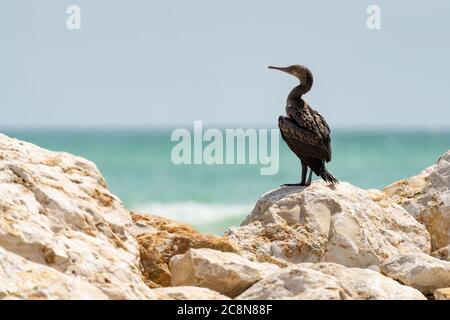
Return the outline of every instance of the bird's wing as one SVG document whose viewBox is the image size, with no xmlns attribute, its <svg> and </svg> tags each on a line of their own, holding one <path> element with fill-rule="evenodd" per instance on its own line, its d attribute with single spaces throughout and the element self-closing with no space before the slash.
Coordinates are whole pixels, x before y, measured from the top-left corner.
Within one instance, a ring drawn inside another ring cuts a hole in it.
<svg viewBox="0 0 450 320">
<path fill-rule="evenodd" d="M 296 138 L 298 140 L 302 140 L 302 143 L 306 143 L 306 146 L 304 146 L 305 152 L 316 158 L 324 160 L 328 162 L 331 160 L 331 146 L 330 129 L 324 118 L 314 110 L 304 101 L 303 104 L 300 108 L 296 108 L 288 106 L 287 111 L 288 115 L 297 125 L 297 129 L 291 129 L 292 125 L 289 126 L 290 130 L 297 130 L 297 134 L 292 134 L 292 138 Z"/>
<path fill-rule="evenodd" d="M 304 127 L 298 125 L 295 120 L 288 117 L 280 116 L 278 122 L 282 137 L 292 151 L 300 158 L 307 157 L 321 159 L 325 159 L 324 149 L 321 147 L 323 144 L 321 139 L 318 135 Z"/>
<path fill-rule="evenodd" d="M 314 117 L 316 124 L 317 129 L 320 134 L 321 135 L 325 150 L 325 159 L 328 163 L 331 159 L 331 153 L 332 155 L 331 146 L 331 138 L 330 134 L 331 132 L 329 127 L 327 123 L 323 117 L 318 112 L 311 109 L 313 111 Z"/>
<path fill-rule="evenodd" d="M 312 132 L 317 133 L 315 129 L 315 121 L 313 115 L 312 110 L 305 101 L 301 101 L 302 105 L 296 106 L 288 105 L 286 109 L 287 113 L 288 116 L 293 120 L 301 127 Z"/>
</svg>

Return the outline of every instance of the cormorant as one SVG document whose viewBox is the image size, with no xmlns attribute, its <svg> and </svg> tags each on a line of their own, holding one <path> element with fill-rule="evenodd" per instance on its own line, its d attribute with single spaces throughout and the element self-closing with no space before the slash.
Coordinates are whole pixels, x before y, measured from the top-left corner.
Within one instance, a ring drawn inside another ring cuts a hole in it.
<svg viewBox="0 0 450 320">
<path fill-rule="evenodd" d="M 287 116 L 280 116 L 278 120 L 278 124 L 283 139 L 289 147 L 297 156 L 300 160 L 302 169 L 301 180 L 300 184 L 285 184 L 290 186 L 294 185 L 307 186 L 311 184 L 312 172 L 327 182 L 333 183 L 338 183 L 338 181 L 325 167 L 325 162 L 331 161 L 331 146 L 330 129 L 324 118 L 316 111 L 311 108 L 301 97 L 311 89 L 313 82 L 313 77 L 311 72 L 307 67 L 300 65 L 292 65 L 287 67 L 277 67 L 269 66 L 269 69 L 276 69 L 287 73 L 299 79 L 301 84 L 292 89 L 287 99 L 286 112 Z M 309 166 L 310 170 L 307 182 L 306 177 Z"/>
</svg>

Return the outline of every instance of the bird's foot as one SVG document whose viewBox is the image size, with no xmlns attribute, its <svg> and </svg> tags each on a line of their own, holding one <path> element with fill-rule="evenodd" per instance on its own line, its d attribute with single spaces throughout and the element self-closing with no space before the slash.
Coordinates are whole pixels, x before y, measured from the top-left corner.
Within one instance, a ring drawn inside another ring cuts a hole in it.
<svg viewBox="0 0 450 320">
<path fill-rule="evenodd" d="M 297 183 L 293 184 L 285 184 L 281 185 L 281 187 L 288 186 L 308 186 L 308 184 L 304 183 Z"/>
</svg>

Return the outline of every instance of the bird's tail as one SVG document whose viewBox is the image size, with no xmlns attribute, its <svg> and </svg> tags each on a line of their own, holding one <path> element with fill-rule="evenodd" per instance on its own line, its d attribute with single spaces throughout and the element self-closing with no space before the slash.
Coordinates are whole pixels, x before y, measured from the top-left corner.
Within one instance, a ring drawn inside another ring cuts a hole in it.
<svg viewBox="0 0 450 320">
<path fill-rule="evenodd" d="M 330 172 L 325 169 L 321 175 L 320 173 L 321 178 L 325 181 L 329 183 L 336 184 L 340 182 L 330 173 Z"/>
</svg>

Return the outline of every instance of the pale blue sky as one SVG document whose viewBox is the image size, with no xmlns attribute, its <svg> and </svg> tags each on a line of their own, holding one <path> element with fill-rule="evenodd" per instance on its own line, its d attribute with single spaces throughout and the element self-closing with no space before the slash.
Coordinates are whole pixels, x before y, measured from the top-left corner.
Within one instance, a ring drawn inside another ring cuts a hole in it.
<svg viewBox="0 0 450 320">
<path fill-rule="evenodd" d="M 333 128 L 364 127 L 393 127 L 450 128 L 450 0 L 352 1 L 246 1 L 174 0 L 170 1 L 54 0 L 6 0 L 0 2 L 0 65 L 1 107 L 0 128 L 13 127 L 159 127 L 192 126 L 193 120 L 204 120 L 206 126 L 225 125 L 237 126 L 244 125 L 275 126 L 278 115 L 284 112 L 285 97 L 296 81 L 286 75 L 265 69 L 269 65 L 305 64 L 310 67 L 315 77 L 315 86 L 305 99 L 325 116 Z M 366 8 L 370 3 L 381 6 L 382 30 L 372 32 L 366 28 Z M 70 3 L 81 6 L 82 29 L 77 31 L 66 30 L 66 8 Z"/>
</svg>

